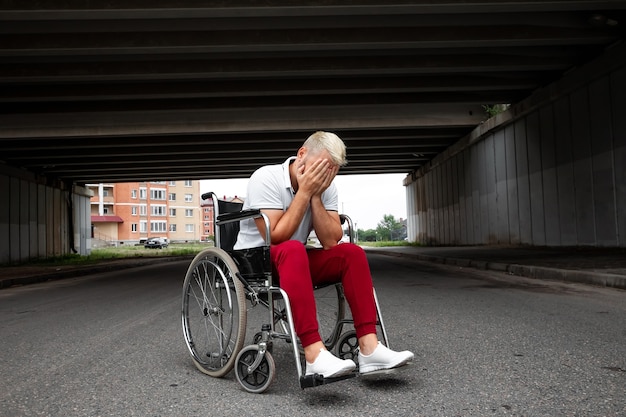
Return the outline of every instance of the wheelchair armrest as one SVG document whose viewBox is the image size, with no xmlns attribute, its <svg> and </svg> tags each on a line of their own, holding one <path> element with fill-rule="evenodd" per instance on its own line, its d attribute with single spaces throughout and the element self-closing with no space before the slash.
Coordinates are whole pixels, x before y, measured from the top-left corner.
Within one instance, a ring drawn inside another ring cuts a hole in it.
<svg viewBox="0 0 626 417">
<path fill-rule="evenodd" d="M 257 217 L 261 216 L 261 211 L 257 209 L 248 209 L 250 210 L 245 210 L 237 212 L 229 213 L 222 214 L 217 217 L 217 221 L 221 224 L 237 221 L 243 220 L 249 218 Z"/>
<path fill-rule="evenodd" d="M 342 226 L 347 223 L 348 232 L 349 238 L 349 242 L 354 243 L 354 227 L 352 220 L 348 215 L 344 214 L 340 214 L 339 217 L 340 217 L 340 221 Z"/>
</svg>

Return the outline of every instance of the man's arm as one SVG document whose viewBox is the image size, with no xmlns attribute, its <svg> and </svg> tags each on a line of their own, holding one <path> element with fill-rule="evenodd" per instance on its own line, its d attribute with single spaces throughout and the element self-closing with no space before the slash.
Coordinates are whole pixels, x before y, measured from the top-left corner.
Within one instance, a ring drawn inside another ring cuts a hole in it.
<svg viewBox="0 0 626 417">
<path fill-rule="evenodd" d="M 308 206 L 308 202 L 305 197 L 300 197 L 297 193 L 295 197 L 287 211 L 277 210 L 261 210 L 268 218 L 270 222 L 270 233 L 272 240 L 271 244 L 278 244 L 290 239 L 300 225 Z M 327 211 L 322 202 L 321 198 L 319 196 L 311 198 L 311 206 L 313 227 L 319 240 L 321 245 L 326 249 L 335 246 L 341 238 L 343 234 L 338 212 L 334 211 Z M 263 219 L 256 219 L 257 227 L 265 239 L 265 225 Z"/>
<path fill-rule="evenodd" d="M 332 166 L 326 173 L 323 184 L 318 189 L 311 198 L 311 207 L 313 228 L 320 243 L 325 250 L 336 246 L 343 234 L 343 230 L 341 224 L 338 212 L 333 210 L 327 210 L 323 203 L 322 197 L 322 193 L 330 187 L 339 170 L 339 166 Z"/>
<path fill-rule="evenodd" d="M 342 234 L 338 213 L 326 210 L 321 199 L 321 195 L 331 184 L 338 171 L 338 167 L 332 167 L 327 159 L 319 159 L 312 163 L 309 169 L 305 170 L 303 165 L 297 168 L 298 190 L 287 211 L 277 210 L 261 210 L 268 216 L 270 223 L 271 244 L 278 244 L 290 239 L 300 225 L 309 206 L 311 204 L 313 226 L 323 247 L 327 248 L 336 245 Z M 265 227 L 262 219 L 257 219 L 256 224 L 261 234 L 265 239 Z"/>
<path fill-rule="evenodd" d="M 309 200 L 304 194 L 300 195 L 297 193 L 292 202 L 286 211 L 280 210 L 261 210 L 268 217 L 270 224 L 270 228 L 271 244 L 277 244 L 289 240 L 298 228 L 303 219 L 309 204 Z M 258 229 L 265 240 L 265 224 L 262 218 L 255 220 Z"/>
<path fill-rule="evenodd" d="M 321 196 L 316 196 L 311 199 L 311 204 L 313 227 L 320 243 L 325 250 L 336 246 L 343 234 L 343 230 L 341 224 L 338 212 L 327 210 L 323 204 Z"/>
</svg>

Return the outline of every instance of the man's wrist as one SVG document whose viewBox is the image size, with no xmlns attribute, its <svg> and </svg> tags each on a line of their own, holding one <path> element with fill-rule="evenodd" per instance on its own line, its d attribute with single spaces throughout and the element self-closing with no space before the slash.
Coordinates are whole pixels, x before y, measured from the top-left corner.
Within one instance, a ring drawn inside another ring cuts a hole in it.
<svg viewBox="0 0 626 417">
<path fill-rule="evenodd" d="M 313 194 L 310 199 L 311 201 L 311 203 L 322 203 L 322 199 L 321 194 Z"/>
<path fill-rule="evenodd" d="M 312 199 L 313 195 L 312 193 L 308 193 L 302 190 L 298 190 L 295 195 L 294 199 L 301 198 L 306 199 L 308 204 L 310 204 Z"/>
</svg>

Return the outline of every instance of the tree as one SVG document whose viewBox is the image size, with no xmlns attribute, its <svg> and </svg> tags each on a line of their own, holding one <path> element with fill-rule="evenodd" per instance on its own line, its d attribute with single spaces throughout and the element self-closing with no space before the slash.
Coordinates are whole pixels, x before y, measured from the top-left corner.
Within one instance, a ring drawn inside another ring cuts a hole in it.
<svg viewBox="0 0 626 417">
<path fill-rule="evenodd" d="M 359 237 L 359 241 L 372 242 L 376 241 L 376 232 L 374 229 L 362 230 L 364 229 L 359 229 L 358 234 Z"/>
<path fill-rule="evenodd" d="M 390 214 L 387 214 L 383 216 L 383 219 L 378 224 L 376 231 L 379 236 L 382 240 L 389 240 L 387 241 L 399 240 L 402 238 L 401 233 L 403 227 L 401 223 L 396 220 L 394 216 Z"/>
</svg>

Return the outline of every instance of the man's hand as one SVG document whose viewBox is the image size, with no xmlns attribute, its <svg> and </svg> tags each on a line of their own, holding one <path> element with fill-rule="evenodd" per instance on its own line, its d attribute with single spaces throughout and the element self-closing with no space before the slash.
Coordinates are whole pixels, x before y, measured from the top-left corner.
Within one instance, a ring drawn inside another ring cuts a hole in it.
<svg viewBox="0 0 626 417">
<path fill-rule="evenodd" d="M 297 185 L 297 193 L 286 211 L 280 210 L 262 210 L 270 218 L 270 225 L 272 244 L 282 243 L 290 238 L 299 226 L 306 212 L 310 207 L 312 215 L 312 223 L 318 237 L 324 248 L 328 248 L 336 245 L 343 232 L 341 228 L 338 213 L 334 211 L 327 211 L 322 201 L 322 193 L 330 187 L 340 167 L 331 162 L 329 156 L 321 157 L 317 155 L 310 155 L 306 158 L 299 158 L 296 165 L 291 165 L 290 176 L 296 175 Z M 264 236 L 263 223 L 258 221 L 257 226 L 262 236 Z"/>
<path fill-rule="evenodd" d="M 329 169 L 326 170 L 326 176 L 323 183 L 319 193 L 321 195 L 332 183 L 339 170 L 339 166 L 333 164 L 329 164 Z"/>
<path fill-rule="evenodd" d="M 309 200 L 311 209 L 313 227 L 320 242 L 325 250 L 335 246 L 343 233 L 337 211 L 328 211 L 324 205 L 322 199 L 322 193 L 329 188 L 339 169 L 337 165 L 333 164 L 327 159 L 320 159 L 313 162 L 310 167 L 312 180 L 311 184 L 315 184 L 315 187 Z"/>
<path fill-rule="evenodd" d="M 307 167 L 303 162 L 297 168 L 298 192 L 302 192 L 309 197 L 319 196 L 329 187 L 337 173 L 338 173 L 339 167 L 333 164 L 332 165 L 328 159 L 317 159 Z"/>
</svg>

